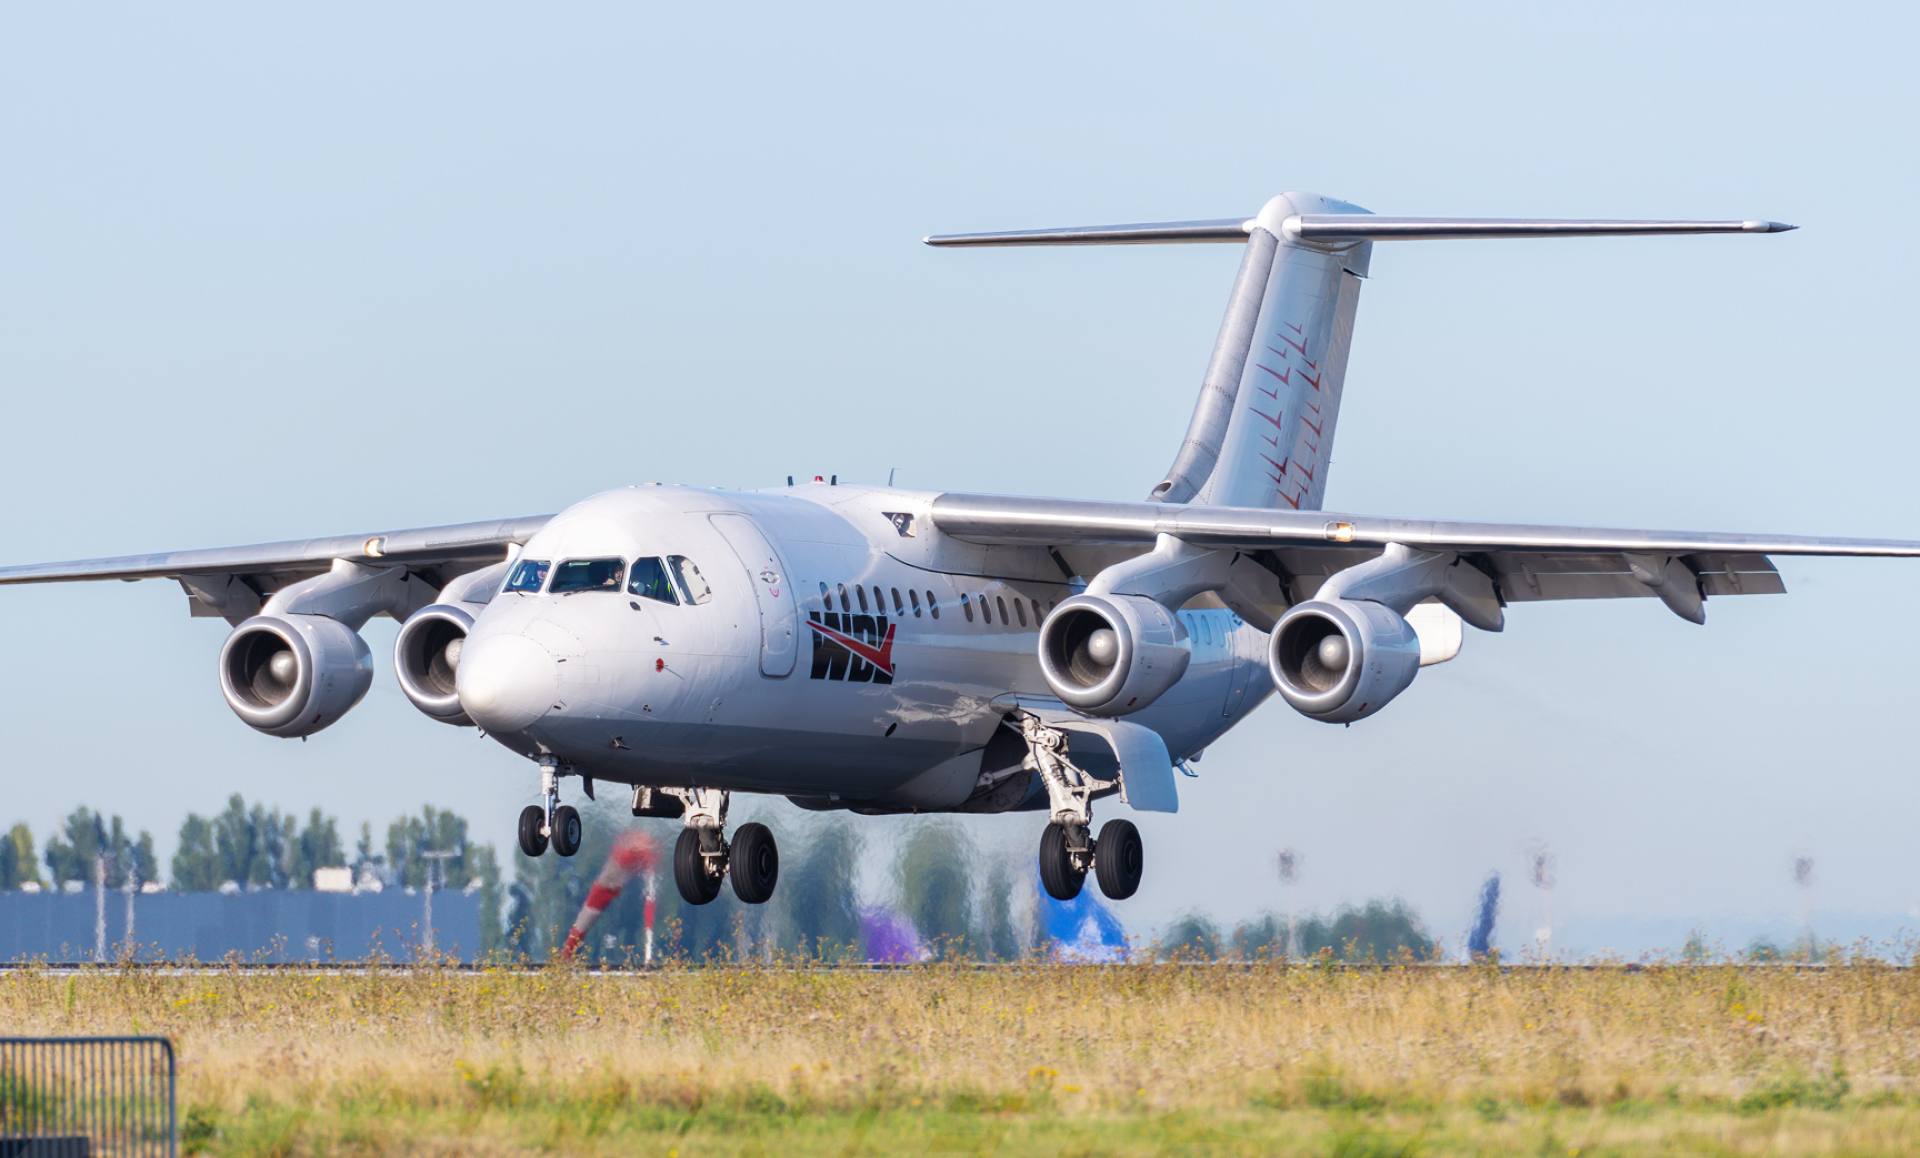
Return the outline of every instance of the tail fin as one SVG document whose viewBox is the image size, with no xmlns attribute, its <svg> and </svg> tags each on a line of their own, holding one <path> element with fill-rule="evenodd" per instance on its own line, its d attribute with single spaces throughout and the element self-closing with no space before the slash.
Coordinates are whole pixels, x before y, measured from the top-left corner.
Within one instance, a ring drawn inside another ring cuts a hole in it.
<svg viewBox="0 0 1920 1158">
<path fill-rule="evenodd" d="M 937 236 L 925 241 L 943 247 L 1217 242 L 1247 245 L 1185 440 L 1167 476 L 1148 496 L 1151 501 L 1312 510 L 1322 504 L 1361 279 L 1366 278 L 1373 241 L 1782 232 L 1795 227 L 1767 221 L 1550 220 L 1387 217 L 1321 195 L 1295 192 L 1275 197 L 1253 218 Z"/>
</svg>

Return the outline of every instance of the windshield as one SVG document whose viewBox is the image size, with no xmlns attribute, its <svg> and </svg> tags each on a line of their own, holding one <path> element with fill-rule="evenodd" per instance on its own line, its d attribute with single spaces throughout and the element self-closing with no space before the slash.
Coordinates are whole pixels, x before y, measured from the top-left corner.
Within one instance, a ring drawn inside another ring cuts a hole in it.
<svg viewBox="0 0 1920 1158">
<path fill-rule="evenodd" d="M 567 560 L 556 566 L 549 592 L 556 594 L 595 590 L 619 591 L 624 567 L 620 558 L 601 559 Z"/>
<path fill-rule="evenodd" d="M 503 590 L 509 592 L 535 593 L 540 590 L 545 580 L 551 565 L 547 560 L 521 560 L 513 568 Z"/>
<path fill-rule="evenodd" d="M 661 560 L 657 558 L 639 558 L 633 563 L 628 588 L 628 593 L 670 604 L 678 602 Z"/>
<path fill-rule="evenodd" d="M 670 562 L 674 573 L 678 579 L 682 593 L 688 602 L 694 604 L 706 604 L 712 597 L 711 588 L 693 561 L 685 556 L 672 556 Z"/>
</svg>

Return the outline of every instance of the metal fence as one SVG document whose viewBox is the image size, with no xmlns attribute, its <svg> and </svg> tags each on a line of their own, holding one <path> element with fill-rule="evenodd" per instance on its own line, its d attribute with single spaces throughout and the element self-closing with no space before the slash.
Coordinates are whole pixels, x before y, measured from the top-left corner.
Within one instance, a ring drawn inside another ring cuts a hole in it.
<svg viewBox="0 0 1920 1158">
<path fill-rule="evenodd" d="M 142 1037 L 0 1038 L 0 1158 L 90 1158 L 94 1155 L 176 1156 L 175 1052 L 165 1037 Z"/>
</svg>

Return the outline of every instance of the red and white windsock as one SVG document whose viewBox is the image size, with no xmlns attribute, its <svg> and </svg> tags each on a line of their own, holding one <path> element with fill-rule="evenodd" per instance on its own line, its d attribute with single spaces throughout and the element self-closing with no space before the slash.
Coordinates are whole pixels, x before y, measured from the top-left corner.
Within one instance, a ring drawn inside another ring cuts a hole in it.
<svg viewBox="0 0 1920 1158">
<path fill-rule="evenodd" d="M 609 858 L 599 874 L 573 924 L 562 951 L 562 959 L 570 959 L 600 916 L 619 896 L 626 885 L 636 873 L 654 868 L 658 860 L 658 852 L 652 840 L 638 830 L 629 830 L 618 837 Z M 652 900 L 649 896 L 647 918 L 649 934 L 652 921 Z"/>
</svg>

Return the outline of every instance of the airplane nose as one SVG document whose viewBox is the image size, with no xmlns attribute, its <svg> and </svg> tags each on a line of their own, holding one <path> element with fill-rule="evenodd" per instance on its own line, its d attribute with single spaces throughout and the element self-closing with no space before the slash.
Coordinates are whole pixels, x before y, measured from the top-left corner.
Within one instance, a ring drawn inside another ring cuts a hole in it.
<svg viewBox="0 0 1920 1158">
<path fill-rule="evenodd" d="M 554 656 L 534 640 L 515 634 L 500 634 L 469 640 L 460 655 L 456 678 L 456 690 L 462 707 L 477 724 L 492 733 L 512 733 L 528 727 L 550 711 L 559 690 L 559 670 Z"/>
</svg>

